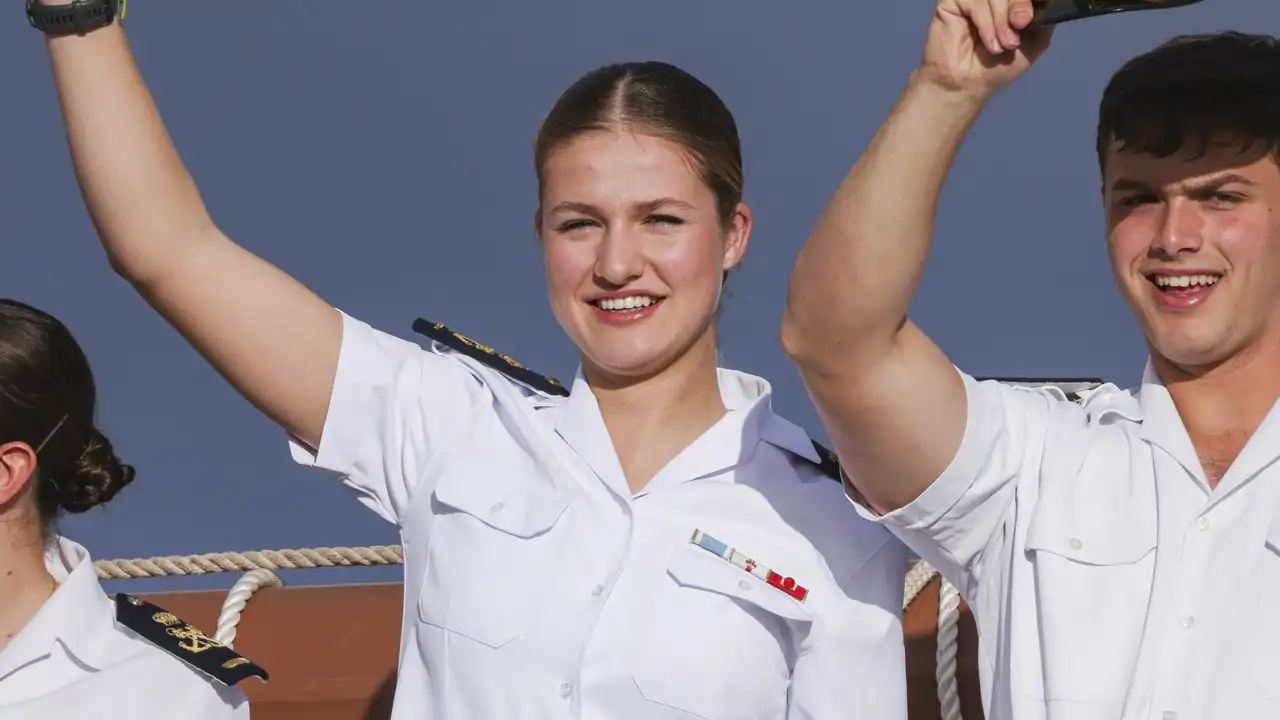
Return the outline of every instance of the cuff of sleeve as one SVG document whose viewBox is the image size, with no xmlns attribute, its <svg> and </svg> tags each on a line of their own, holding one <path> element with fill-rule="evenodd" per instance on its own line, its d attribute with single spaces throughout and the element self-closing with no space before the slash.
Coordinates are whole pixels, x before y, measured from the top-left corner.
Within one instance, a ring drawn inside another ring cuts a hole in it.
<svg viewBox="0 0 1280 720">
<path fill-rule="evenodd" d="M 296 463 L 346 475 L 352 472 L 362 449 L 361 444 L 368 439 L 367 425 L 377 412 L 377 403 L 366 375 L 386 361 L 379 349 L 376 333 L 372 327 L 340 311 L 342 318 L 342 335 L 338 364 L 318 451 L 311 448 L 292 435 L 288 437 L 291 456 Z"/>
<path fill-rule="evenodd" d="M 986 420 L 988 410 L 986 397 L 978 381 L 966 374 L 960 372 L 966 391 L 967 414 L 964 433 L 959 447 L 950 464 L 936 480 L 912 503 L 884 515 L 879 515 L 865 503 L 848 478 L 844 478 L 848 496 L 859 514 L 869 521 L 906 530 L 916 530 L 932 526 L 947 514 L 961 499 L 977 480 L 985 461 L 990 444 L 990 425 Z"/>
</svg>

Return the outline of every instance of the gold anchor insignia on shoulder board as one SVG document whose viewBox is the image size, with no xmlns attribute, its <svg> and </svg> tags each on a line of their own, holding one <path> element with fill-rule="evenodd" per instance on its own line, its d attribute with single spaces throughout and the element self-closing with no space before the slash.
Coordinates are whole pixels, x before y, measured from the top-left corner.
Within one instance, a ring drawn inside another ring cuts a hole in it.
<svg viewBox="0 0 1280 720">
<path fill-rule="evenodd" d="M 177 646 L 191 653 L 200 653 L 213 648 L 222 648 L 222 644 L 205 634 L 201 630 L 190 625 L 185 625 L 181 628 L 171 627 L 166 632 L 184 642 L 179 642 Z"/>
<path fill-rule="evenodd" d="M 153 646 L 179 659 L 187 665 L 228 686 L 234 686 L 251 675 L 268 680 L 267 672 L 251 660 L 244 657 L 178 616 L 144 600 L 118 592 L 115 599 L 115 620 L 122 628 L 131 631 Z"/>
</svg>

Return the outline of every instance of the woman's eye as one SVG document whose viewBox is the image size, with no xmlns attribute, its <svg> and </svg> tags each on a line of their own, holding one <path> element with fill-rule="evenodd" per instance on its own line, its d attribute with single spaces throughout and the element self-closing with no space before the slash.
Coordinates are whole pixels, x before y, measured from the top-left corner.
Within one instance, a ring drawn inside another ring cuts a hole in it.
<svg viewBox="0 0 1280 720">
<path fill-rule="evenodd" d="M 561 232 L 570 232 L 588 227 L 594 224 L 591 220 L 581 219 L 567 221 L 561 224 L 558 229 Z"/>
</svg>

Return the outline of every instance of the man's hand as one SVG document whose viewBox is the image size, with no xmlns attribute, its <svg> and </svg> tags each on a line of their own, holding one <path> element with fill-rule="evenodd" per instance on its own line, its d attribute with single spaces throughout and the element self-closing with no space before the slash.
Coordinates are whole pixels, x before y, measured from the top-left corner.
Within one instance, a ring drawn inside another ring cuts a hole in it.
<svg viewBox="0 0 1280 720">
<path fill-rule="evenodd" d="M 917 74 L 918 79 L 951 92 L 963 93 L 982 103 L 1021 75 L 1049 47 L 1052 28 L 1028 28 L 1033 16 L 1031 0 L 939 0 L 927 37 L 922 65 Z"/>
</svg>

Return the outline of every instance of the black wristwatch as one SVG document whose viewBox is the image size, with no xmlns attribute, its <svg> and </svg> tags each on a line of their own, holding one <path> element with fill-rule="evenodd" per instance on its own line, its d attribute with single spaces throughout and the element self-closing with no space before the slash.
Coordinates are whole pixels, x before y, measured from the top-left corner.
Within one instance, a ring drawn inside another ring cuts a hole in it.
<svg viewBox="0 0 1280 720">
<path fill-rule="evenodd" d="M 117 18 L 124 19 L 126 0 L 72 0 L 69 4 L 57 5 L 45 5 L 35 0 L 26 0 L 26 11 L 30 24 L 35 28 L 47 34 L 57 35 L 70 34 L 82 35 L 92 30 L 111 25 Z"/>
</svg>

